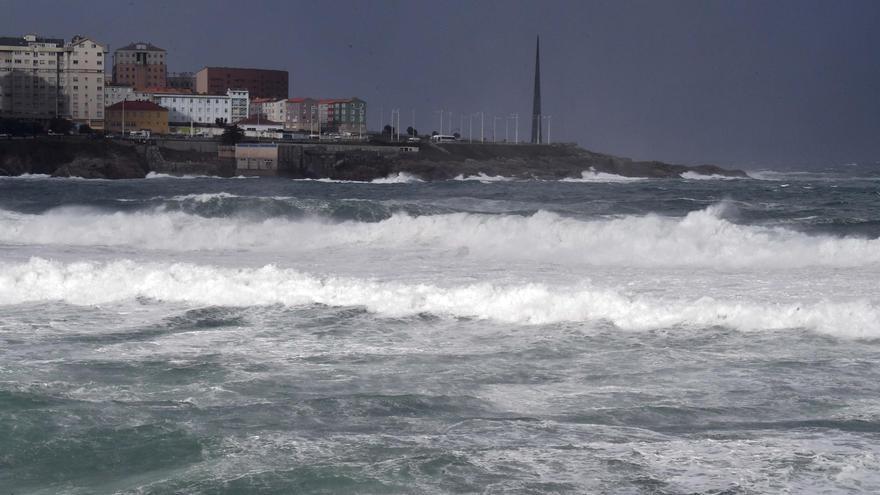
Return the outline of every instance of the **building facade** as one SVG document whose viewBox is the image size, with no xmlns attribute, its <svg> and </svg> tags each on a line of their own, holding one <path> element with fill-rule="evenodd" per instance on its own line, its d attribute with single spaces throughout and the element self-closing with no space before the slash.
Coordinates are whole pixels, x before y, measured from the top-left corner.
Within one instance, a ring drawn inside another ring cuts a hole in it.
<svg viewBox="0 0 880 495">
<path fill-rule="evenodd" d="M 258 116 L 262 118 L 281 123 L 286 125 L 288 109 L 287 103 L 287 99 L 271 99 L 259 98 L 251 101 L 250 115 L 254 116 Z"/>
<path fill-rule="evenodd" d="M 117 84 L 130 85 L 136 90 L 142 90 L 149 87 L 167 87 L 167 80 L 166 51 L 149 43 L 137 42 L 118 49 L 114 52 L 113 69 L 113 82 Z"/>
<path fill-rule="evenodd" d="M 177 124 L 188 124 L 193 123 L 213 125 L 218 124 L 233 124 L 247 118 L 249 106 L 249 95 L 247 90 L 235 90 L 229 89 L 225 95 L 213 95 L 174 93 L 153 93 L 153 102 L 167 109 L 169 122 Z"/>
<path fill-rule="evenodd" d="M 318 101 L 311 98 L 291 98 L 286 101 L 285 125 L 290 129 L 308 131 L 312 133 L 317 133 L 321 130 L 318 118 Z"/>
<path fill-rule="evenodd" d="M 62 115 L 66 108 L 60 88 L 61 78 L 60 68 L 64 59 L 64 39 L 43 38 L 30 34 L 19 38 L 11 37 L 0 37 L 0 117 L 23 119 L 48 120 Z"/>
<path fill-rule="evenodd" d="M 64 102 L 62 116 L 79 124 L 86 124 L 93 128 L 103 129 L 105 105 L 104 96 L 105 76 L 104 72 L 105 68 L 104 62 L 108 48 L 88 37 L 76 36 L 65 45 L 63 61 L 61 67 L 60 84 Z"/>
<path fill-rule="evenodd" d="M 219 67 L 205 67 L 196 73 L 196 92 L 202 94 L 222 94 L 228 89 L 247 89 L 252 98 L 286 99 L 288 95 L 288 84 L 289 76 L 287 71 L 277 70 Z"/>
<path fill-rule="evenodd" d="M 185 92 L 195 92 L 195 74 L 191 72 L 182 72 L 178 73 L 168 73 L 166 79 L 168 88 L 178 90 L 182 90 Z"/>
<path fill-rule="evenodd" d="M 143 91 L 135 91 L 133 87 L 109 83 L 104 85 L 104 102 L 105 108 L 121 101 L 152 101 L 154 94 Z"/>
<path fill-rule="evenodd" d="M 107 107 L 105 124 L 108 131 L 120 133 L 143 130 L 147 130 L 155 134 L 168 134 L 169 128 L 168 110 L 149 101 L 121 101 Z"/>
<path fill-rule="evenodd" d="M 366 133 L 366 104 L 363 100 L 356 98 L 338 99 L 323 99 L 318 101 L 318 111 L 319 121 L 322 131 L 335 132 Z"/>
</svg>

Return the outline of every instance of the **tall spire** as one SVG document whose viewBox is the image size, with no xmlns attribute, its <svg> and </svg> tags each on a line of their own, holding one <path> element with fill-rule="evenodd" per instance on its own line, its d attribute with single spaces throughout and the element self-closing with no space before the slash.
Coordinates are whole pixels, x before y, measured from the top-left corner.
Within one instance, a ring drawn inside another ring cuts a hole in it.
<svg viewBox="0 0 880 495">
<path fill-rule="evenodd" d="M 541 101 L 540 80 L 540 39 L 538 35 L 536 46 L 535 72 L 534 81 L 534 91 L 531 136 L 531 144 L 539 144 L 543 143 L 542 128 Z"/>
</svg>

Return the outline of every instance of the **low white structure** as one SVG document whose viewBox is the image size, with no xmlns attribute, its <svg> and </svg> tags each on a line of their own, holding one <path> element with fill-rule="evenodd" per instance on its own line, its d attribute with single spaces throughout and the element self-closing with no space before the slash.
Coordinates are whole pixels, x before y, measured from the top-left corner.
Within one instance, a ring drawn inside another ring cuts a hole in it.
<svg viewBox="0 0 880 495">
<path fill-rule="evenodd" d="M 179 94 L 169 93 L 156 93 L 152 96 L 154 102 L 169 110 L 169 122 L 173 123 L 226 124 L 235 123 L 248 117 L 249 99 L 249 94 L 247 90 L 230 90 L 224 95 Z"/>
<path fill-rule="evenodd" d="M 135 91 L 132 86 L 108 84 L 104 86 L 104 103 L 106 108 L 122 101 L 153 101 L 153 94 L 139 91 Z"/>
</svg>

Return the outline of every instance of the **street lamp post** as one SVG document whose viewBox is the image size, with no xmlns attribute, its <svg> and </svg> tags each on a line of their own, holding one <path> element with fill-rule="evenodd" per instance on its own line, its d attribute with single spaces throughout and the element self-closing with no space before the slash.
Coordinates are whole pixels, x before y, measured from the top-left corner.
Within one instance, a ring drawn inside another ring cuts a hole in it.
<svg viewBox="0 0 880 495">
<path fill-rule="evenodd" d="M 515 122 L 515 141 L 517 145 L 518 143 L 518 113 L 510 114 L 510 118 L 513 118 Z"/>
<path fill-rule="evenodd" d="M 502 119 L 502 117 L 494 116 L 493 117 L 493 143 L 497 143 L 497 139 L 496 124 L 497 120 Z"/>
<path fill-rule="evenodd" d="M 434 113 L 439 113 L 440 119 L 440 124 L 439 133 L 443 135 L 443 114 L 446 112 L 443 110 L 435 110 Z"/>
</svg>

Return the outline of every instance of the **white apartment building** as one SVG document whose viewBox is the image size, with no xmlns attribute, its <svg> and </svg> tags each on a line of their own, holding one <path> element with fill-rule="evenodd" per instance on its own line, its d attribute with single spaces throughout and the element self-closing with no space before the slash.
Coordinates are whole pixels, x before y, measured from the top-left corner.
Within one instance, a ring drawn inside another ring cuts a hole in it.
<svg viewBox="0 0 880 495">
<path fill-rule="evenodd" d="M 229 89 L 225 95 L 180 94 L 166 93 L 153 93 L 153 102 L 169 110 L 169 122 L 186 124 L 193 123 L 212 125 L 218 123 L 232 124 L 248 118 L 249 92 L 245 90 L 236 90 Z"/>
<path fill-rule="evenodd" d="M 284 123 L 287 121 L 287 99 L 280 99 L 276 100 L 268 99 L 254 99 L 251 103 L 249 111 L 251 115 L 258 116 L 275 122 Z"/>
<path fill-rule="evenodd" d="M 104 97 L 105 77 L 104 72 L 107 47 L 87 37 L 75 36 L 64 48 L 64 58 L 60 68 L 61 72 L 60 82 L 64 103 L 64 108 L 62 116 L 78 123 L 87 124 L 92 128 L 103 129 L 105 101 Z"/>
<path fill-rule="evenodd" d="M 48 120 L 64 113 L 63 102 L 59 87 L 60 83 L 59 67 L 64 57 L 63 39 L 43 38 L 30 34 L 19 38 L 11 37 L 0 37 L 0 117 Z"/>
</svg>

